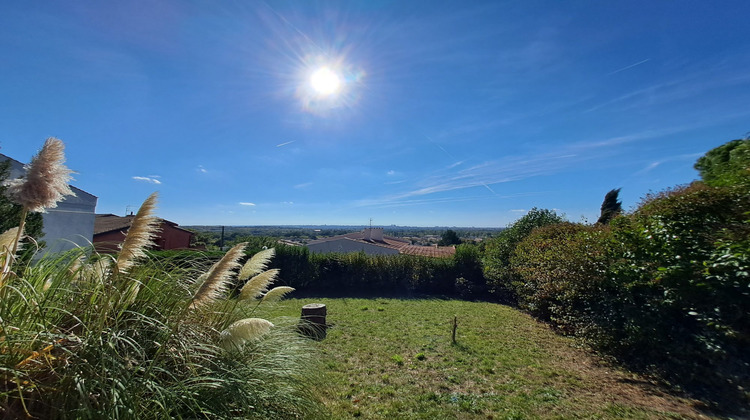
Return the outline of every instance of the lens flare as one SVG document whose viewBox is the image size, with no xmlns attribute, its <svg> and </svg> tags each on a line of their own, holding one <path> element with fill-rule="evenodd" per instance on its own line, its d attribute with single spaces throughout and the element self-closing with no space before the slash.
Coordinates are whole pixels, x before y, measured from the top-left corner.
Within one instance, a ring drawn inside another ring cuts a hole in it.
<svg viewBox="0 0 750 420">
<path fill-rule="evenodd" d="M 319 95 L 332 95 L 339 91 L 341 84 L 340 76 L 333 71 L 326 67 L 323 67 L 314 72 L 311 76 L 310 81 L 312 87 Z"/>
</svg>

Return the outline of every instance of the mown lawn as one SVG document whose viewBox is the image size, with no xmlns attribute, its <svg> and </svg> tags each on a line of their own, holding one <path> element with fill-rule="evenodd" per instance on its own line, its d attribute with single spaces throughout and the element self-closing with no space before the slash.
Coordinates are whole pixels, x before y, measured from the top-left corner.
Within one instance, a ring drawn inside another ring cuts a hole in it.
<svg viewBox="0 0 750 420">
<path fill-rule="evenodd" d="M 298 316 L 304 304 L 316 302 L 327 304 L 329 329 L 327 338 L 318 343 L 324 375 L 320 393 L 333 418 L 394 419 L 514 419 L 537 418 L 704 418 L 691 401 L 668 395 L 645 379 L 611 367 L 576 346 L 574 340 L 557 335 L 525 314 L 503 305 L 450 300 L 346 299 L 285 299 L 266 316 Z M 452 344 L 451 331 L 454 316 L 458 317 L 457 342 Z"/>
</svg>

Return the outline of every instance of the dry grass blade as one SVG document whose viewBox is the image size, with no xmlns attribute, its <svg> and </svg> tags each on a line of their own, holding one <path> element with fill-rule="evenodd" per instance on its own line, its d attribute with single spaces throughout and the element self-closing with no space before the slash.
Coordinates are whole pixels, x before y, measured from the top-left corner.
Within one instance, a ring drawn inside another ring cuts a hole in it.
<svg viewBox="0 0 750 420">
<path fill-rule="evenodd" d="M 245 263 L 240 271 L 238 278 L 241 280 L 246 280 L 264 271 L 268 264 L 275 254 L 275 248 L 268 248 L 270 249 L 263 250 L 257 253 Z"/>
<path fill-rule="evenodd" d="M 221 336 L 222 347 L 229 349 L 234 346 L 239 346 L 245 342 L 251 340 L 256 339 L 267 333 L 274 326 L 270 321 L 259 318 L 247 318 L 235 322 L 229 326 L 226 330 L 222 331 Z"/>
<path fill-rule="evenodd" d="M 46 141 L 39 153 L 33 157 L 31 163 L 25 167 L 26 171 L 25 178 L 6 181 L 7 189 L 6 194 L 13 201 L 21 205 L 29 211 L 44 212 L 46 208 L 53 208 L 67 195 L 75 195 L 69 186 L 72 171 L 65 166 L 64 145 L 62 141 L 56 138 L 50 137 Z"/>
<path fill-rule="evenodd" d="M 145 257 L 145 249 L 149 246 L 153 246 L 153 239 L 158 229 L 160 221 L 154 214 L 158 193 L 152 193 L 144 202 L 133 219 L 118 257 L 116 264 L 117 272 L 125 272 L 135 265 L 135 261 L 139 258 Z"/>
<path fill-rule="evenodd" d="M 219 298 L 226 288 L 226 284 L 234 271 L 240 267 L 239 260 L 244 254 L 244 249 L 248 243 L 240 243 L 228 251 L 221 260 L 212 266 L 204 280 L 196 292 L 193 298 L 193 306 L 201 306 L 214 301 Z"/>
<path fill-rule="evenodd" d="M 241 289 L 239 298 L 240 300 L 253 299 L 267 290 L 268 286 L 273 282 L 280 271 L 279 269 L 271 269 L 257 275 L 248 281 Z"/>
<path fill-rule="evenodd" d="M 261 300 L 261 302 L 274 302 L 279 300 L 289 293 L 293 292 L 295 289 L 291 287 L 287 286 L 279 286 L 272 289 L 265 294 Z"/>
</svg>

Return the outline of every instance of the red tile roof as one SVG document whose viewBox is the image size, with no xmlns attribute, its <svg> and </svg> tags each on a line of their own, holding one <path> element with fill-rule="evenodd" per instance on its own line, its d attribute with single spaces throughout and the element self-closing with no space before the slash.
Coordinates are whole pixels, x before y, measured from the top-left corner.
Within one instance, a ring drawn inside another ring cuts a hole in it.
<svg viewBox="0 0 750 420">
<path fill-rule="evenodd" d="M 112 214 L 96 214 L 95 216 L 94 235 L 115 231 L 123 231 L 129 229 L 135 216 L 133 215 L 123 216 L 119 216 Z M 179 227 L 178 224 L 164 219 L 158 219 L 163 223 L 176 229 L 188 231 Z"/>
</svg>

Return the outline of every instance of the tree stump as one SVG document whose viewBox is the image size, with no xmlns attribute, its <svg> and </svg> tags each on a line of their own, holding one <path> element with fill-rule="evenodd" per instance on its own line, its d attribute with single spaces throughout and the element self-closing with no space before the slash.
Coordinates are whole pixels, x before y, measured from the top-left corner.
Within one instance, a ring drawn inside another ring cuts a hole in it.
<svg viewBox="0 0 750 420">
<path fill-rule="evenodd" d="M 327 329 L 326 317 L 327 313 L 326 304 L 316 303 L 304 305 L 302 308 L 301 317 L 299 328 L 301 333 L 309 337 L 320 341 L 326 337 Z"/>
</svg>

